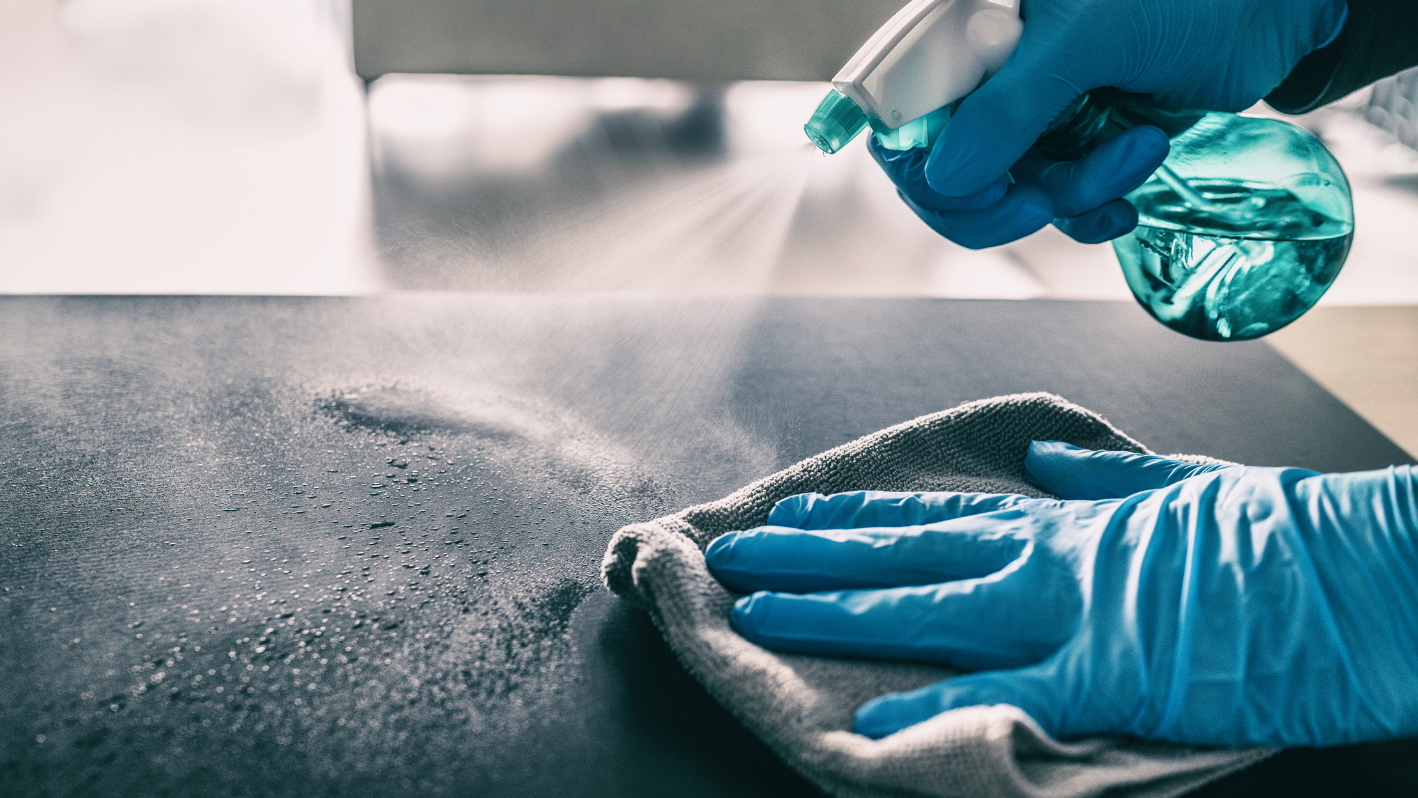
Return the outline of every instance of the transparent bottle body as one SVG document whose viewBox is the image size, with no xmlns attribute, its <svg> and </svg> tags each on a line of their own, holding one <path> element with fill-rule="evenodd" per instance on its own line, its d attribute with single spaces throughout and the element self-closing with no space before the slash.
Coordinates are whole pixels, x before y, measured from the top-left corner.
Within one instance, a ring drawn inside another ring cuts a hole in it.
<svg viewBox="0 0 1418 798">
<path fill-rule="evenodd" d="M 1166 112 L 1104 94 L 1078 102 L 1055 122 L 1040 144 L 1057 157 L 1076 157 L 1134 124 L 1156 124 L 1171 137 L 1171 152 L 1162 169 L 1127 197 L 1139 211 L 1139 226 L 1112 243 L 1133 296 L 1156 320 L 1177 331 L 1199 339 L 1221 341 L 1254 339 L 1286 326 L 1312 307 L 1336 279 L 1348 255 L 1354 228 L 1351 192 L 1341 167 L 1320 141 L 1306 131 L 1281 120 L 1220 113 Z"/>
</svg>

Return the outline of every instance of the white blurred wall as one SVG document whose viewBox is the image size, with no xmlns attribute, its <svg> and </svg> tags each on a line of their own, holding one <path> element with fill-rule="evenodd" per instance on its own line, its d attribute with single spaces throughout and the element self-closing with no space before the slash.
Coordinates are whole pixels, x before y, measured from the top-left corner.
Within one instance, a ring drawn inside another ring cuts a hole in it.
<svg viewBox="0 0 1418 798">
<path fill-rule="evenodd" d="M 362 88 L 349 66 L 347 5 L 337 0 L 0 0 L 0 293 L 218 293 L 341 294 L 375 291 L 379 286 L 368 233 L 369 196 Z"/>
</svg>

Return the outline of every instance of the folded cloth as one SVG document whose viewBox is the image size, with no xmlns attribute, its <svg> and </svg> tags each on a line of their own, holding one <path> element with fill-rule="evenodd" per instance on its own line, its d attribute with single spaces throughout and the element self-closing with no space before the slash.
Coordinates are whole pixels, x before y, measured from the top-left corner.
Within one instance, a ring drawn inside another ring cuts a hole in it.
<svg viewBox="0 0 1418 798">
<path fill-rule="evenodd" d="M 1023 478 L 1023 463 L 1030 440 L 1058 440 L 1089 448 L 1151 453 L 1096 414 L 1048 393 L 1029 393 L 978 401 L 897 425 L 817 455 L 752 484 L 723 499 L 619 530 L 612 538 L 602 566 L 607 588 L 649 611 L 677 657 L 709 693 L 796 770 L 829 794 L 846 798 L 921 796 L 1004 796 L 1070 798 L 1102 794 L 1162 798 L 1179 795 L 1270 756 L 1270 749 L 1206 750 L 1120 738 L 1096 738 L 1063 742 L 1048 737 L 1024 711 L 1006 704 L 955 709 L 878 741 L 850 732 L 855 710 L 865 701 L 885 693 L 913 689 L 956 674 L 949 669 L 922 665 L 780 654 L 755 646 L 728 626 L 733 596 L 708 573 L 702 551 L 719 534 L 763 525 L 775 502 L 804 492 L 833 493 L 858 490 L 987 492 L 1048 496 Z M 1206 457 L 1172 456 L 1193 461 L 1217 462 Z"/>
</svg>

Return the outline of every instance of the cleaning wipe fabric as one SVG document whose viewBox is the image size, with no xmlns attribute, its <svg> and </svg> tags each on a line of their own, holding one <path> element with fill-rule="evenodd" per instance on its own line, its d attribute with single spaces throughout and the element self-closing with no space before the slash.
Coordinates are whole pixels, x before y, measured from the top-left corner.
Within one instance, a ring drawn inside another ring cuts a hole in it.
<svg viewBox="0 0 1418 798">
<path fill-rule="evenodd" d="M 850 732 L 855 710 L 867 700 L 886 693 L 917 688 L 956 673 L 936 666 L 778 654 L 750 643 L 729 628 L 729 614 L 735 597 L 708 574 L 702 551 L 722 533 L 762 526 L 776 501 L 803 492 L 833 493 L 858 490 L 987 492 L 1048 496 L 1024 480 L 1023 463 L 1030 440 L 1060 440 L 1091 449 L 1149 452 L 1098 415 L 1048 393 L 1030 393 L 981 400 L 891 427 L 808 459 L 750 485 L 725 498 L 652 521 L 626 526 L 614 534 L 602 565 L 605 584 L 617 595 L 648 610 L 681 662 L 714 697 L 791 766 L 828 793 L 845 798 L 923 796 L 1073 798 L 1102 794 L 1155 798 L 1177 796 L 1269 756 L 1271 749 L 1207 750 L 1121 738 L 1100 738 L 1063 742 L 1050 738 L 1020 709 L 1006 705 L 960 708 L 877 741 Z M 1171 456 L 1198 462 L 1217 462 L 1206 457 Z"/>
</svg>

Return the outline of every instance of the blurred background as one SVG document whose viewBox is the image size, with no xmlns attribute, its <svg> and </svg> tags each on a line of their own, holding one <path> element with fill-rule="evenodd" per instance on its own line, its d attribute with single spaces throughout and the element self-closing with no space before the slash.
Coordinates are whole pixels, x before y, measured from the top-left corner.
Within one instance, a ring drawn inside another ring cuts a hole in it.
<svg viewBox="0 0 1418 798">
<path fill-rule="evenodd" d="M 973 253 L 936 237 L 902 205 L 859 143 L 828 159 L 805 148 L 801 128 L 835 71 L 900 4 L 900 0 L 584 0 L 5 0 L 0 15 L 0 294 L 247 294 L 349 295 L 396 291 L 658 291 L 1121 300 L 1131 298 L 1109 246 L 1080 246 L 1050 229 L 1005 248 Z M 1418 78 L 1404 74 L 1296 121 L 1317 133 L 1337 155 L 1353 183 L 1358 227 L 1349 263 L 1320 308 L 1268 340 L 1411 452 L 1418 448 L 1418 251 L 1409 232 L 1418 224 Z"/>
</svg>

